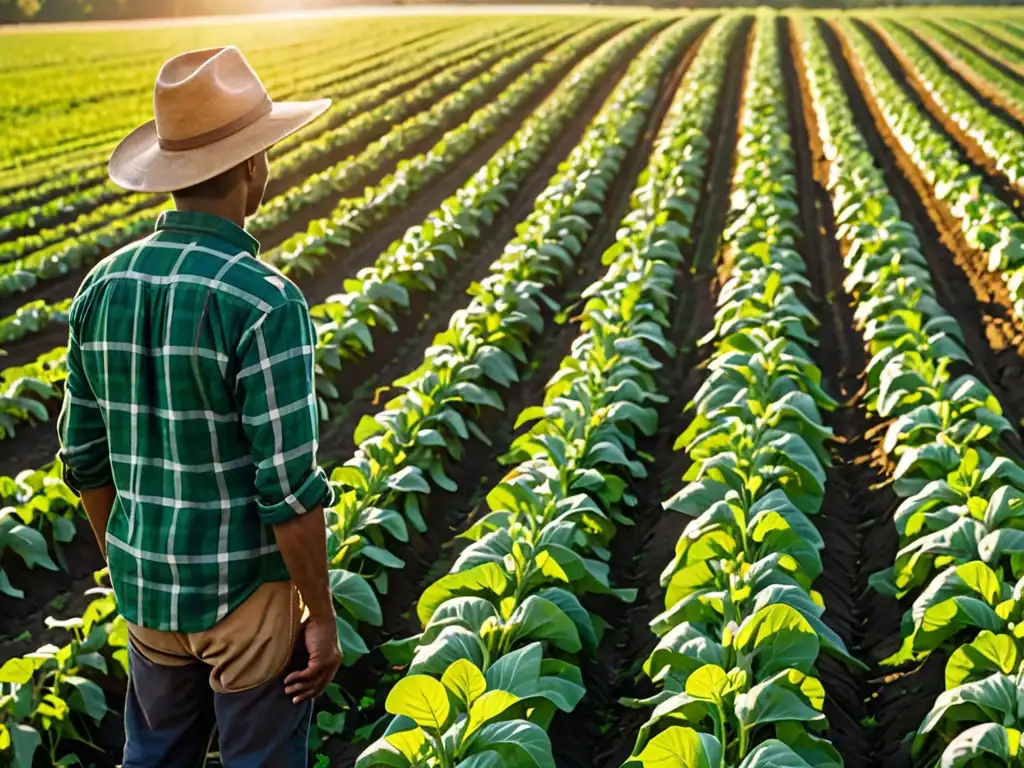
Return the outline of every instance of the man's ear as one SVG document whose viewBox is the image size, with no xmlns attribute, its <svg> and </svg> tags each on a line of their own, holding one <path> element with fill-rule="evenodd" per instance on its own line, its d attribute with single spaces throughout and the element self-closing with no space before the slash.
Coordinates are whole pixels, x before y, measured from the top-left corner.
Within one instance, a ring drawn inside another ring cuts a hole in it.
<svg viewBox="0 0 1024 768">
<path fill-rule="evenodd" d="M 256 157 L 250 157 L 246 162 L 246 170 L 249 182 L 253 179 L 255 175 L 256 161 Z"/>
</svg>

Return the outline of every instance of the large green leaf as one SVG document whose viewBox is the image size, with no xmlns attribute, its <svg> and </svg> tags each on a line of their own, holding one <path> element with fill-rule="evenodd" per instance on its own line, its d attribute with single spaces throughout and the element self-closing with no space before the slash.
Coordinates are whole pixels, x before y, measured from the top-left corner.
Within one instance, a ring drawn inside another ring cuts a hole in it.
<svg viewBox="0 0 1024 768">
<path fill-rule="evenodd" d="M 947 746 L 941 757 L 940 768 L 958 768 L 979 763 L 974 761 L 990 761 L 994 764 L 1007 766 L 1016 764 L 1021 758 L 1021 730 L 997 723 L 982 723 L 969 728 L 955 737 Z"/>
<path fill-rule="evenodd" d="M 41 734 L 34 728 L 24 723 L 15 723 L 9 726 L 9 731 L 14 753 L 14 768 L 32 768 L 36 751 L 42 744 Z"/>
<path fill-rule="evenodd" d="M 68 676 L 64 681 L 72 688 L 72 692 L 68 699 L 73 709 L 83 712 L 98 723 L 107 714 L 108 710 L 105 695 L 102 688 L 94 682 L 79 676 Z"/>
<path fill-rule="evenodd" d="M 824 700 L 824 690 L 820 681 L 795 669 L 791 669 L 779 673 L 753 687 L 748 691 L 737 696 L 735 704 L 736 716 L 745 728 L 784 721 L 807 723 L 825 720 L 821 710 Z"/>
<path fill-rule="evenodd" d="M 463 658 L 478 667 L 484 667 L 488 661 L 486 648 L 478 635 L 462 626 L 445 626 L 433 640 L 418 647 L 409 668 L 410 673 L 431 675 L 440 677 L 451 665 Z"/>
<path fill-rule="evenodd" d="M 538 678 L 540 677 L 543 654 L 541 643 L 535 642 L 505 655 L 493 662 L 485 674 L 489 690 L 505 690 L 523 699 L 536 693 Z"/>
<path fill-rule="evenodd" d="M 790 747 L 780 741 L 774 739 L 770 739 L 756 746 L 740 764 L 738 768 L 814 768 L 793 751 Z"/>
<path fill-rule="evenodd" d="M 332 568 L 329 572 L 330 589 L 334 600 L 352 615 L 357 621 L 366 623 L 379 627 L 383 621 L 380 605 L 375 593 L 368 583 L 361 576 L 346 570 Z"/>
<path fill-rule="evenodd" d="M 631 759 L 630 763 L 637 762 L 645 768 L 717 768 L 721 759 L 721 745 L 713 736 L 702 734 L 688 727 L 672 726 L 658 734 L 648 742 L 640 754 Z"/>
<path fill-rule="evenodd" d="M 390 692 L 385 703 L 385 708 L 390 714 L 409 717 L 420 727 L 438 732 L 444 729 L 450 714 L 449 698 L 444 685 L 436 680 L 426 675 L 408 675 L 397 683 Z"/>
<path fill-rule="evenodd" d="M 750 659 L 759 679 L 793 668 L 809 674 L 812 670 L 819 651 L 819 640 L 811 625 L 798 611 L 786 605 L 776 604 L 763 609 L 750 616 L 741 624 L 736 634 L 735 645 L 737 652 Z"/>
<path fill-rule="evenodd" d="M 489 690 L 475 700 L 469 710 L 469 715 L 465 733 L 463 738 L 468 738 L 487 723 L 499 717 L 511 707 L 520 701 L 519 697 L 505 690 Z"/>
<path fill-rule="evenodd" d="M 961 646 L 951 654 L 945 670 L 945 689 L 951 689 L 970 681 L 986 677 L 995 671 L 1008 675 L 1014 673 L 1018 665 L 1018 656 L 1015 639 L 1008 634 L 996 634 L 988 630 L 983 630 L 970 642 Z"/>
<path fill-rule="evenodd" d="M 534 640 L 548 642 L 564 651 L 571 653 L 578 652 L 582 647 L 577 629 L 574 623 L 556 604 L 536 595 L 531 595 L 513 611 L 506 624 L 506 631 L 510 633 L 515 640 Z"/>
<path fill-rule="evenodd" d="M 480 565 L 469 570 L 448 574 L 432 584 L 423 592 L 417 606 L 417 614 L 422 624 L 426 625 L 437 608 L 447 600 L 453 597 L 478 595 L 483 594 L 488 595 L 503 596 L 508 585 L 508 575 L 502 567 L 496 563 L 491 562 Z"/>
<path fill-rule="evenodd" d="M 472 752 L 492 750 L 505 758 L 509 765 L 518 768 L 555 768 L 550 741 L 546 732 L 534 723 L 522 720 L 507 721 L 487 724 L 474 734 L 469 741 Z"/>
<path fill-rule="evenodd" d="M 1007 718 L 1016 718 L 1019 691 L 1011 677 L 997 673 L 984 678 L 967 683 L 956 688 L 944 691 L 936 700 L 932 708 L 922 722 L 918 730 L 918 734 L 925 734 L 933 730 L 946 718 L 956 718 L 959 710 L 973 714 L 980 709 L 988 719 L 1008 722 Z"/>
<path fill-rule="evenodd" d="M 445 670 L 441 679 L 442 684 L 458 698 L 462 701 L 467 709 L 478 698 L 486 692 L 487 685 L 483 674 L 476 665 L 467 659 L 458 659 Z"/>
</svg>

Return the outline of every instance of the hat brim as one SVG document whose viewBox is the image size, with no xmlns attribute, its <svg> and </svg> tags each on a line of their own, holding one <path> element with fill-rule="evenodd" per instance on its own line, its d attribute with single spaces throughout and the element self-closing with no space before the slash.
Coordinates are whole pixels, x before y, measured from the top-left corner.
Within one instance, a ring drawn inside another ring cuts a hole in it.
<svg viewBox="0 0 1024 768">
<path fill-rule="evenodd" d="M 131 191 L 151 193 L 166 193 L 185 189 L 215 177 L 267 149 L 305 126 L 324 113 L 331 104 L 330 98 L 306 102 L 275 102 L 269 113 L 245 128 L 225 138 L 200 148 L 180 151 L 168 151 L 160 148 L 154 120 L 142 125 L 122 140 L 113 152 L 108 165 L 108 175 L 116 184 Z"/>
</svg>

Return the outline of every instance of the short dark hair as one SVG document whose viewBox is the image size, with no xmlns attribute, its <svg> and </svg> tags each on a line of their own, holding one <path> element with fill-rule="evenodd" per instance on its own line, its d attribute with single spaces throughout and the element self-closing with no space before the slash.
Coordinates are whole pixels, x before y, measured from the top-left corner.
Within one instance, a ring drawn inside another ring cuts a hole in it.
<svg viewBox="0 0 1024 768">
<path fill-rule="evenodd" d="M 197 198 L 208 199 L 218 199 L 227 196 L 238 181 L 237 171 L 242 166 L 240 164 L 212 178 L 181 190 L 175 191 L 173 195 L 180 198 L 191 199 Z"/>
</svg>

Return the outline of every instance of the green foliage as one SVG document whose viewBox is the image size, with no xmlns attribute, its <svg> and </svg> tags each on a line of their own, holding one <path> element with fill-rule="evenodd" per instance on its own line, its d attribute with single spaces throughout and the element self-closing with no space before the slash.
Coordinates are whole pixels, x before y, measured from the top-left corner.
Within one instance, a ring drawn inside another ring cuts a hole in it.
<svg viewBox="0 0 1024 768">
<path fill-rule="evenodd" d="M 820 619 L 824 607 L 811 586 L 822 570 L 820 551 L 825 544 L 811 520 L 821 510 L 831 431 L 822 424 L 819 410 L 836 406 L 821 388 L 821 373 L 805 348 L 816 345 L 811 333 L 818 323 L 797 294 L 808 286 L 803 261 L 793 247 L 800 236 L 794 167 L 779 61 L 779 41 L 774 14 L 761 13 L 756 23 L 733 180 L 731 222 L 723 237 L 729 274 L 719 294 L 714 328 L 702 342 L 715 342 L 708 376 L 689 407 L 695 416 L 675 445 L 686 450 L 692 462 L 684 488 L 664 503 L 666 508 L 691 517 L 662 576 L 665 610 L 650 623 L 660 639 L 643 670 L 662 690 L 648 700 L 624 702 L 654 709 L 639 734 L 628 768 L 699 768 L 703 766 L 841 765 L 838 753 L 820 734 L 828 724 L 822 712 L 825 690 L 814 675 L 819 653 L 829 653 L 854 668 L 863 666 L 850 656 L 841 639 Z M 692 118 L 703 131 L 710 123 L 711 109 Z M 707 75 L 721 83 L 721 63 Z M 700 174 L 688 181 L 699 188 Z"/>
<path fill-rule="evenodd" d="M 881 417 L 891 419 L 881 447 L 891 462 L 894 492 L 903 500 L 894 517 L 901 545 L 893 566 L 871 578 L 875 587 L 891 595 L 914 598 L 901 623 L 902 646 L 886 663 L 896 665 L 920 661 L 939 650 L 948 654 L 945 676 L 947 691 L 940 696 L 913 739 L 916 765 L 1020 765 L 1016 679 L 1020 667 L 1024 549 L 1018 514 L 1024 502 L 1024 468 L 1003 435 L 1014 432 L 994 395 L 971 374 L 960 328 L 938 303 L 918 240 L 902 218 L 863 137 L 857 132 L 852 112 L 822 37 L 808 25 L 801 27 L 813 106 L 830 166 L 829 187 L 848 272 L 845 287 L 857 303 L 855 316 L 872 358 L 867 370 L 867 402 Z M 1015 254 L 1016 218 L 956 161 L 947 139 L 935 135 L 928 120 L 907 100 L 862 33 L 846 22 L 838 23 L 863 66 L 870 88 L 903 144 L 962 225 L 968 242 L 990 255 L 989 267 L 1014 271 L 1003 259 Z"/>
<path fill-rule="evenodd" d="M 523 349 L 542 325 L 543 285 L 560 280 L 562 269 L 552 257 L 511 246 L 491 278 L 471 290 L 471 306 L 453 316 L 448 330 L 438 335 L 420 367 L 394 383 L 402 392 L 374 417 L 365 417 L 356 430 L 357 454 L 331 475 L 338 489 L 338 503 L 328 513 L 328 550 L 346 664 L 369 651 L 356 632 L 360 623 L 380 623 L 376 598 L 365 582 L 372 582 L 378 592 L 387 592 L 389 570 L 402 568 L 405 563 L 387 551 L 388 539 L 408 540 L 408 527 L 425 532 L 429 495 L 434 487 L 452 491 L 456 487 L 445 471 L 445 462 L 462 458 L 462 444 L 472 436 L 487 440 L 476 424 L 482 409 L 503 407 L 498 391 L 517 380 L 516 361 L 523 357 Z M 601 75 L 652 27 L 648 25 L 609 43 L 588 59 L 550 101 L 548 116 L 568 119 L 580 98 L 599 81 Z M 526 125 L 495 158 L 495 167 L 505 166 L 511 158 L 510 151 L 539 136 L 534 125 Z M 546 218 L 560 209 L 545 202 L 539 230 L 523 229 L 524 235 L 556 236 L 560 216 Z M 588 196 L 604 194 L 599 176 L 583 188 Z M 483 179 L 502 180 L 483 172 L 466 188 L 475 190 Z M 507 269 L 505 263 L 514 259 L 519 268 Z M 430 252 L 424 248 L 417 255 L 427 260 Z M 356 588 L 363 597 L 352 599 Z"/>
<path fill-rule="evenodd" d="M 89 593 L 96 595 L 81 617 L 63 621 L 47 618 L 48 628 L 65 630 L 71 638 L 68 644 L 61 647 L 47 645 L 25 656 L 8 659 L 0 667 L 0 762 L 13 768 L 31 768 L 33 764 L 65 765 L 69 748 L 76 742 L 92 746 L 92 730 L 108 714 L 108 704 L 103 690 L 91 677 L 112 673 L 115 667 L 127 674 L 127 628 L 123 618 L 117 615 L 115 599 L 110 589 L 98 587 Z"/>
<path fill-rule="evenodd" d="M 74 521 L 79 509 L 79 499 L 62 480 L 62 471 L 59 463 L 46 470 L 26 470 L 13 477 L 0 477 L 0 560 L 16 556 L 30 569 L 37 566 L 50 570 L 57 570 L 57 566 L 50 554 L 51 549 L 62 560 L 62 546 L 74 538 L 76 531 Z M 0 594 L 13 598 L 20 598 L 25 595 L 19 587 L 11 583 L 9 576 L 0 567 Z"/>
<path fill-rule="evenodd" d="M 608 545 L 625 508 L 636 502 L 625 490 L 628 480 L 646 475 L 645 466 L 634 458 L 638 434 L 652 434 L 657 424 L 649 404 L 660 401 L 650 372 L 661 366 L 655 354 L 674 352 L 662 333 L 681 240 L 658 237 L 667 222 L 646 216 L 644 188 L 638 185 L 634 213 L 626 218 L 620 245 L 604 254 L 610 270 L 584 292 L 580 336 L 546 389 L 544 405 L 525 409 L 517 423 L 532 425 L 512 443 L 505 460 L 518 465 L 486 497 L 490 511 L 463 535 L 470 541 L 447 574 L 426 588 L 416 609 L 424 631 L 414 637 L 384 645 L 388 660 L 409 670 L 388 698 L 388 710 L 397 716 L 383 739 L 361 755 L 360 764 L 493 765 L 551 765 L 550 751 L 545 730 L 555 710 L 572 711 L 584 693 L 575 657 L 596 647 L 598 626 L 578 597 L 589 592 L 631 600 L 634 593 L 612 587 L 608 571 Z M 583 198 L 541 196 L 534 214 L 548 214 L 556 200 L 580 226 L 560 227 L 530 248 L 508 247 L 490 279 L 471 291 L 482 312 L 496 313 L 502 305 L 486 297 L 506 279 L 522 281 L 528 268 L 545 282 L 558 278 L 563 263 L 580 250 L 590 228 L 581 216 L 599 211 L 580 202 L 602 197 L 624 154 L 621 145 L 637 142 L 660 78 L 674 56 L 706 23 L 699 19 L 680 22 L 666 30 L 636 60 L 549 189 L 572 190 L 575 175 L 602 183 L 575 187 Z M 458 669 L 478 669 L 487 682 L 487 698 L 496 687 L 537 703 L 523 710 L 524 722 L 477 726 L 471 705 L 466 716 L 444 699 L 444 689 L 463 691 L 481 688 Z M 550 215 L 535 215 L 519 230 L 522 240 L 549 227 Z M 455 339 L 450 332 L 431 349 L 446 352 Z M 403 761 L 385 762 L 384 750 L 403 750 Z M 536 321 L 523 317 L 524 329 L 539 330 L 542 316 L 536 309 Z M 501 320 L 480 326 L 495 331 L 516 328 Z M 495 755 L 469 753 L 482 744 Z M 402 745 L 392 741 L 396 731 L 402 734 Z M 406 737 L 412 723 L 420 729 Z"/>
</svg>

